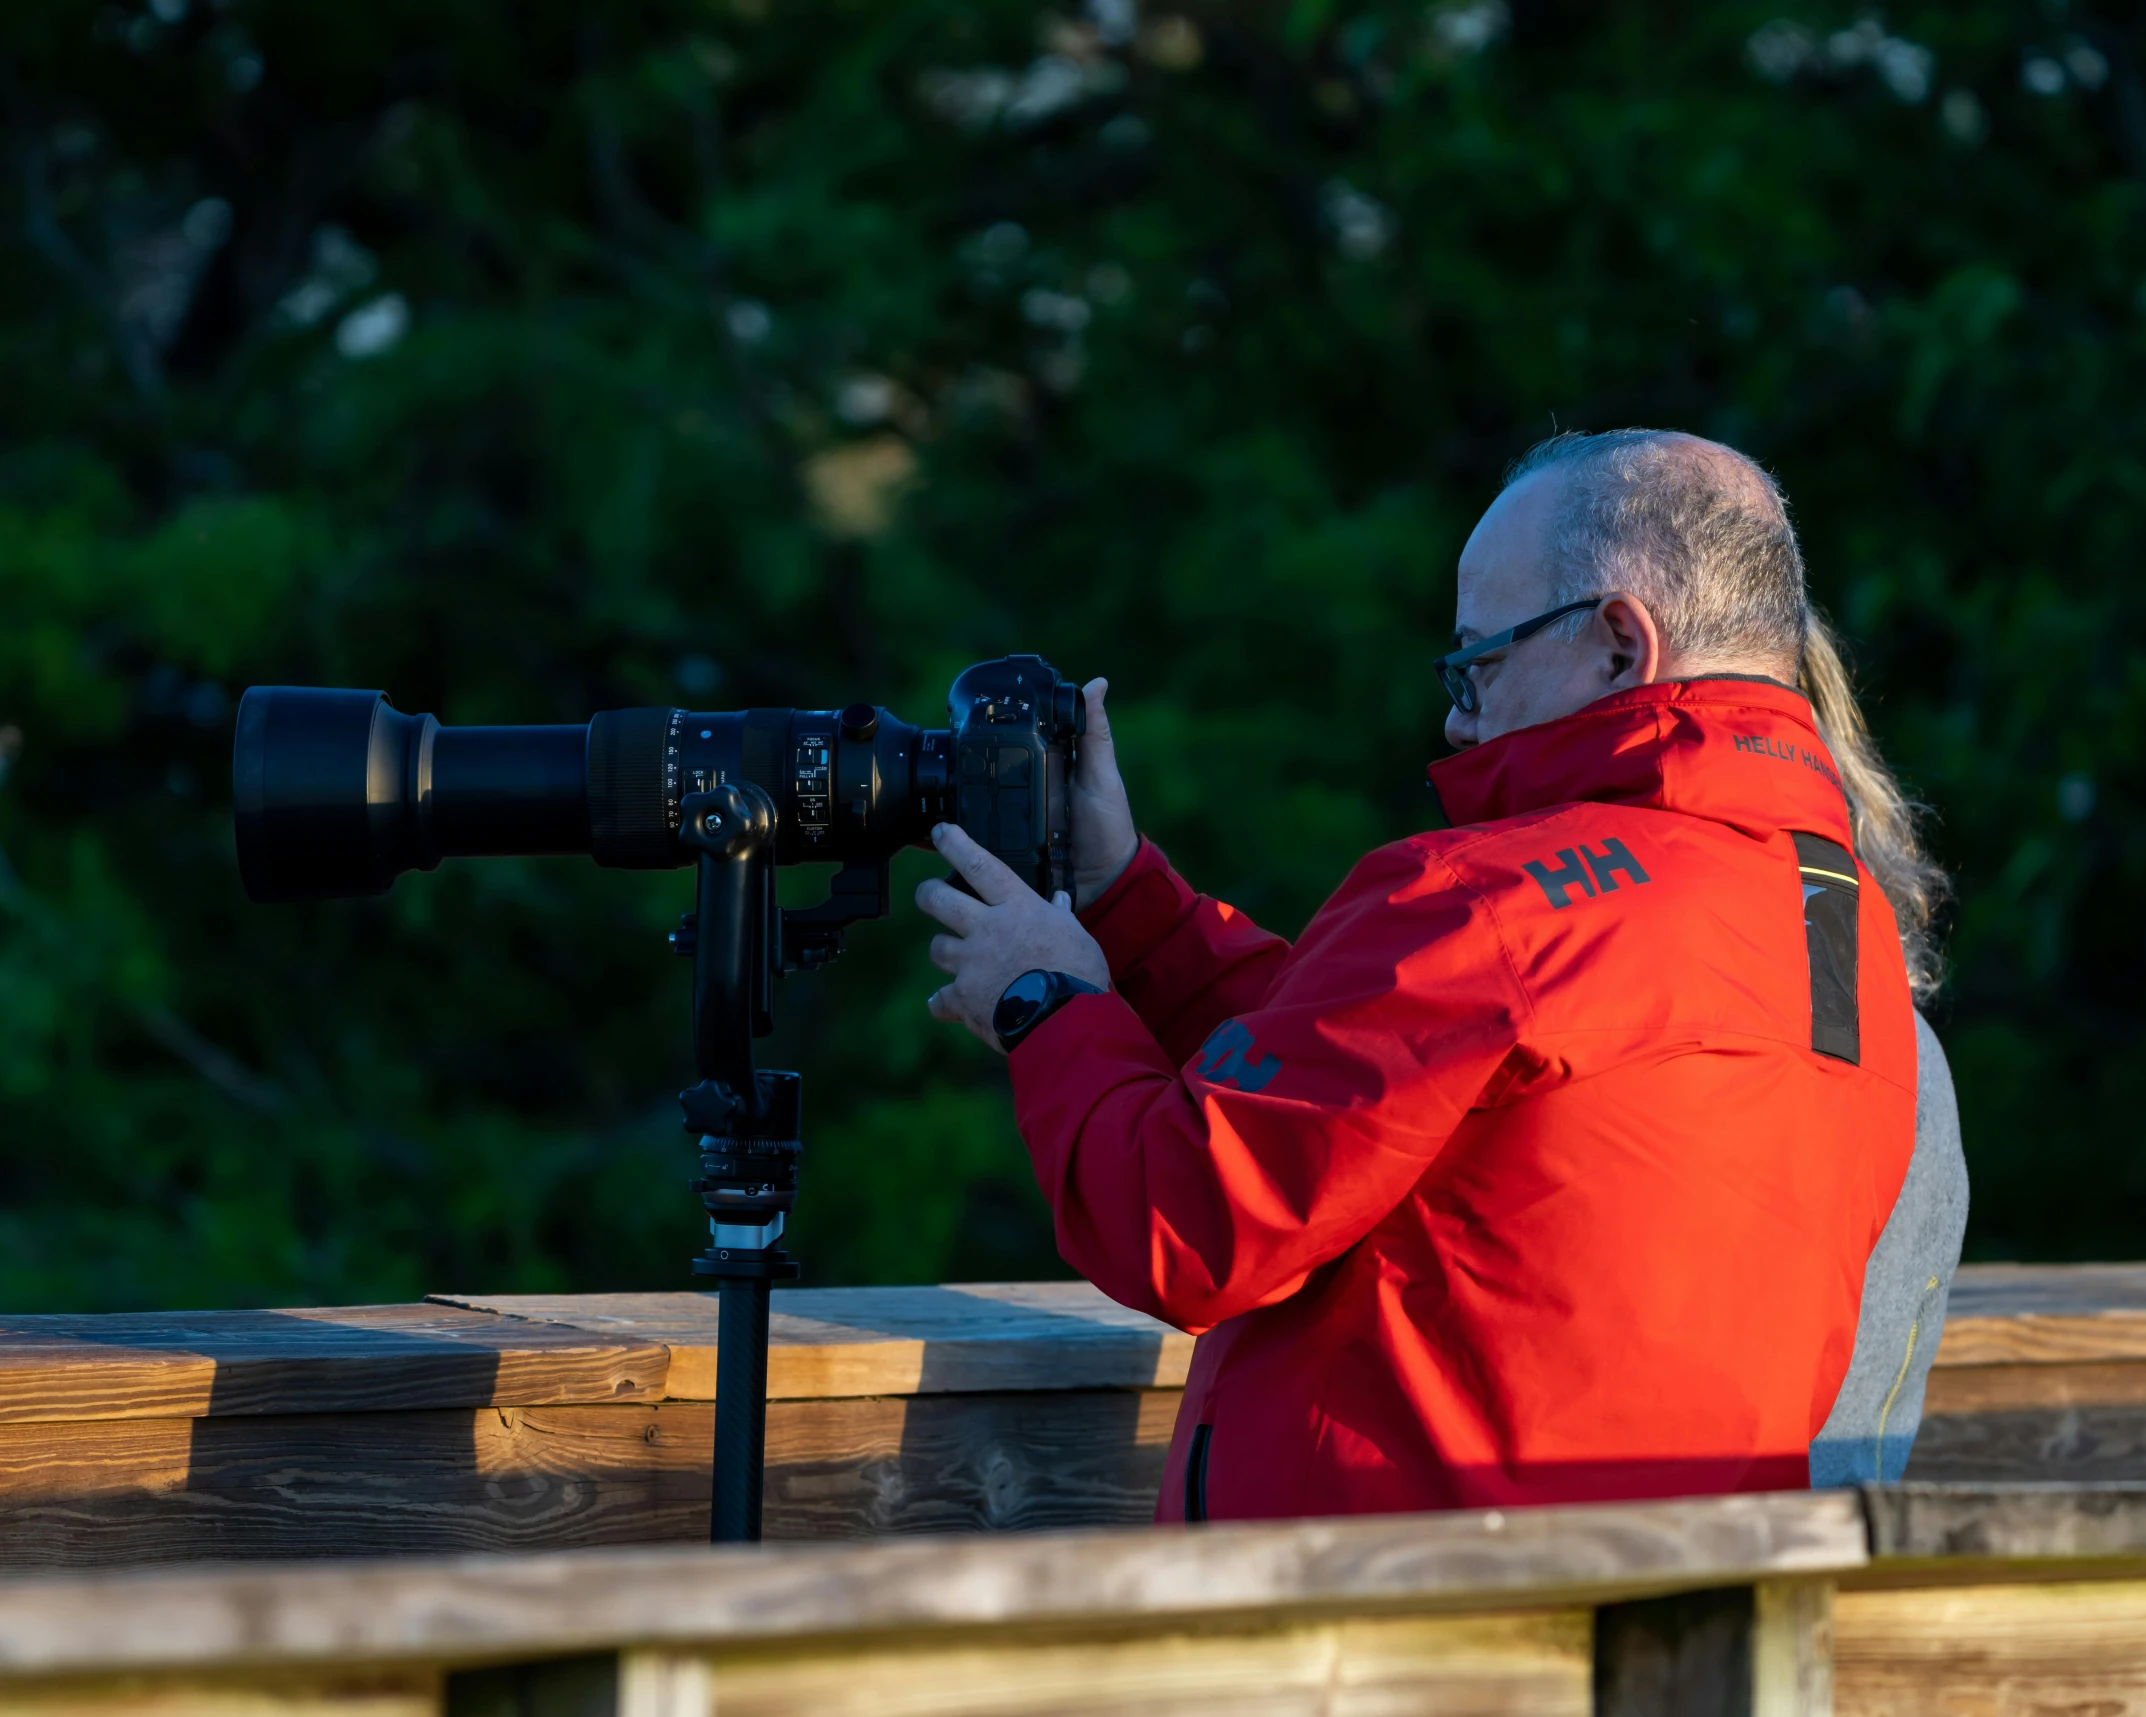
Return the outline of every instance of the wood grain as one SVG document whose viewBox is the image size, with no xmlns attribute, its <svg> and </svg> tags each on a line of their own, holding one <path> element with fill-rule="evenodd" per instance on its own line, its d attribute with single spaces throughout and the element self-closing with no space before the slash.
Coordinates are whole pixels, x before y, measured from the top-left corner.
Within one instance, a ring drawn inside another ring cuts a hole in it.
<svg viewBox="0 0 2146 1717">
<path fill-rule="evenodd" d="M 713 1295 L 677 1293 L 581 1296 L 440 1296 L 428 1305 L 312 1310 L 0 1319 L 0 1422 L 538 1404 L 616 1399 L 712 1399 L 716 1308 Z M 1076 1282 L 786 1291 L 776 1299 L 770 1392 L 780 1400 L 977 1391 L 1179 1387 L 1189 1360 L 1191 1339 Z M 2146 1267 L 1978 1267 L 1961 1271 L 1931 1388 L 1930 1412 L 1988 1413 L 2024 1406 L 2146 1404 L 2146 1363 L 2146 1338 Z"/>
<path fill-rule="evenodd" d="M 1585 1610 L 1498 1617 L 1376 1618 L 1263 1630 L 1057 1640 L 992 1641 L 891 1650 L 717 1659 L 709 1667 L 711 1701 L 692 1717 L 724 1717 L 1059 1717 L 1236 1714 L 1252 1717 L 1585 1717 L 1589 1711 L 1590 1621 Z"/>
<path fill-rule="evenodd" d="M 2027 1480 L 2082 1483 L 2146 1480 L 2146 1408 L 2117 1406 L 1962 1412 L 1925 1418 L 1903 1477 L 1910 1481 L 1980 1483 Z"/>
<path fill-rule="evenodd" d="M 1842 1591 L 1835 1600 L 1835 1711 L 1842 1717 L 2146 1717 L 2146 1582 L 1988 1585 L 1944 1590 Z"/>
<path fill-rule="evenodd" d="M 1948 1306 L 1967 1318 L 2031 1315 L 2079 1315 L 2128 1310 L 2146 1312 L 2146 1263 L 2033 1264 L 1965 1264 L 1957 1271 Z"/>
<path fill-rule="evenodd" d="M 1827 1580 L 1777 1580 L 1759 1582 L 1754 1588 L 1751 1717 L 1834 1717 L 1834 1582 Z"/>
<path fill-rule="evenodd" d="M 305 1558 L 705 1541 L 714 1406 L 684 1402 L 389 1413 L 79 1422 L 57 1437 L 47 1425 L 0 1426 L 0 1571 L 111 1567 L 217 1559 Z M 1096 1391 L 774 1403 L 769 1418 L 765 1529 L 772 1540 L 851 1538 L 906 1533 L 1140 1524 L 1151 1518 L 1177 1399 L 1175 1392 Z"/>
<path fill-rule="evenodd" d="M 770 1537 L 793 1540 L 856 1538 L 898 1533 L 1033 1530 L 1144 1524 L 1152 1520 L 1180 1394 L 1176 1391 L 1094 1391 L 770 1404 L 769 1476 L 763 1500 Z M 698 1468 L 696 1533 L 705 1533 L 705 1457 Z M 712 1406 L 690 1404 L 708 1430 L 698 1449 L 712 1448 Z"/>
<path fill-rule="evenodd" d="M 2146 1362 L 2079 1361 L 2070 1363 L 1986 1364 L 1932 1369 L 1926 1389 L 1924 1415 L 1961 1415 L 2020 1410 L 2052 1410 L 2090 1406 L 2146 1407 Z"/>
<path fill-rule="evenodd" d="M 314 1412 L 370 1412 L 390 1409 L 656 1398 L 662 1395 L 669 1355 L 657 1344 L 624 1336 L 508 1319 L 444 1306 L 414 1305 L 278 1311 L 0 1317 L 0 1423 Z"/>
<path fill-rule="evenodd" d="M 975 1391 L 1182 1387 L 1192 1347 L 1190 1336 L 1115 1303 L 1085 1281 L 855 1289 L 803 1289 L 778 1292 L 773 1299 L 769 1385 L 770 1398 L 814 1398 Z M 439 1295 L 435 1302 L 663 1343 L 672 1355 L 667 1391 L 675 1399 L 713 1399 L 717 1330 L 716 1295 L 682 1292 L 568 1296 Z"/>
<path fill-rule="evenodd" d="M 424 1670 L 301 1678 L 235 1679 L 216 1677 L 170 1681 L 143 1677 L 107 1678 L 7 1685 L 5 1710 L 21 1717 L 440 1717 L 440 1678 Z"/>
<path fill-rule="evenodd" d="M 23 1675 L 190 1665 L 245 1666 L 481 1661 L 638 1645 L 699 1645 L 712 1650 L 839 1634 L 908 1638 L 916 1629 L 1129 1626 L 1165 1633 L 1217 1618 L 1295 1624 L 1346 1615 L 1565 1608 L 1611 1597 L 1859 1568 L 1866 1560 L 1862 1511 L 1851 1493 L 1778 1493 L 1675 1502 L 1155 1530 L 896 1538 L 865 1545 L 768 1545 L 723 1551 L 684 1546 L 239 1569 L 148 1571 L 0 1582 L 0 1673 Z"/>
<path fill-rule="evenodd" d="M 1940 1558 L 2024 1559 L 2136 1557 L 2146 1561 L 2146 1483 L 1941 1485 L 1906 1483 L 1863 1489 L 1872 1557 L 1881 1559 Z"/>
<path fill-rule="evenodd" d="M 2103 1360 L 2146 1360 L 2146 1265 L 2080 1265 L 2055 1266 L 1963 1265 L 1955 1278 L 1935 1367 L 2032 1363 L 2051 1364 Z"/>
<path fill-rule="evenodd" d="M 2029 1479 L 2076 1482 L 2146 1479 L 2146 1363 L 2097 1362 L 2069 1364 L 1993 1364 L 1934 1369 L 1929 1379 L 1924 1416 L 1905 1476 L 1916 1481 L 1984 1482 Z"/>
</svg>

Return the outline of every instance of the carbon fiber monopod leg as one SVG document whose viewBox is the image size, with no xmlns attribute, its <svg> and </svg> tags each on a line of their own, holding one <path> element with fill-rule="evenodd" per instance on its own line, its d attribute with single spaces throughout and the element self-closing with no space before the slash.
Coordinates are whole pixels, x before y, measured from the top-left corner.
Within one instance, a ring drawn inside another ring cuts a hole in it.
<svg viewBox="0 0 2146 1717">
<path fill-rule="evenodd" d="M 716 1543 L 752 1543 L 761 1538 L 769 1335 L 770 1284 L 768 1280 L 723 1280 L 719 1292 L 719 1335 L 711 1540 Z"/>
</svg>

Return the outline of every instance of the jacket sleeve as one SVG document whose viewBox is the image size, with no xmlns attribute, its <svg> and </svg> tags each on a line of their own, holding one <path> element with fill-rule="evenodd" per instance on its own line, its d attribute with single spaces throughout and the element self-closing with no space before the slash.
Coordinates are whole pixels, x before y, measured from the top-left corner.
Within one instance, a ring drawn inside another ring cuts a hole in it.
<svg viewBox="0 0 2146 1717">
<path fill-rule="evenodd" d="M 1310 1272 L 1352 1246 L 1401 1201 L 1522 1039 L 1530 1010 L 1486 902 L 1414 841 L 1367 857 L 1308 928 L 1260 1004 L 1222 1022 L 1185 1072 L 1119 993 L 1077 998 L 1015 1051 L 1010 1064 L 1020 1127 L 1053 1214 L 1061 1255 L 1115 1299 L 1195 1332 L 1295 1293 Z"/>
<path fill-rule="evenodd" d="M 1081 917 L 1108 957 L 1114 985 L 1175 1065 L 1182 1065 L 1224 1018 L 1259 1006 L 1278 975 L 1291 946 L 1224 903 L 1194 892 L 1152 842 L 1143 837 L 1128 871 Z"/>
</svg>

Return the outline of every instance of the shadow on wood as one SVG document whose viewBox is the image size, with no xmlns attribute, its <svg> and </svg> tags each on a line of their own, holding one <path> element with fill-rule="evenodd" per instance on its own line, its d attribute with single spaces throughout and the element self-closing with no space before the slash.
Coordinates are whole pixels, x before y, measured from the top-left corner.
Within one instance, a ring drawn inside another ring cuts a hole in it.
<svg viewBox="0 0 2146 1717">
<path fill-rule="evenodd" d="M 619 1717 L 619 1657 L 612 1652 L 452 1673 L 446 1676 L 440 1717 Z"/>
<path fill-rule="evenodd" d="M 1752 1717 L 1754 1593 L 1747 1586 L 1681 1593 L 1664 1597 L 1601 1606 L 1595 1614 L 1594 1709 L 1597 1717 Z"/>
</svg>

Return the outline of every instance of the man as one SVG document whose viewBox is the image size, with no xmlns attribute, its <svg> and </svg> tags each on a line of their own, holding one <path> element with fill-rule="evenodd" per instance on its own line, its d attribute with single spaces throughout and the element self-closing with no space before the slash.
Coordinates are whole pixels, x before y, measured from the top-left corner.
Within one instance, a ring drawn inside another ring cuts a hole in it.
<svg viewBox="0 0 2146 1717">
<path fill-rule="evenodd" d="M 918 903 L 947 926 L 932 956 L 952 976 L 930 1011 L 1010 1047 L 1017 1111 L 1067 1259 L 1114 1297 L 1200 1334 L 1158 1514 L 1165 1519 L 1269 1517 L 1788 1488 L 1899 1474 L 1965 1219 L 1943 1060 L 1911 1006 L 1911 985 L 1935 983 L 1927 923 L 1938 877 L 1853 707 L 1774 483 L 1739 453 L 1686 435 L 1628 431 L 1550 441 L 1521 463 L 1460 557 L 1457 650 L 1439 662 L 1456 754 L 1429 769 L 1442 826 L 1366 857 L 1292 947 L 1187 887 L 1133 829 L 1096 684 L 1074 802 L 1078 901 L 1039 901 L 955 829 L 935 838 L 981 899 L 927 882 Z M 1918 1152 L 1918 1075 L 1932 1093 Z"/>
</svg>

